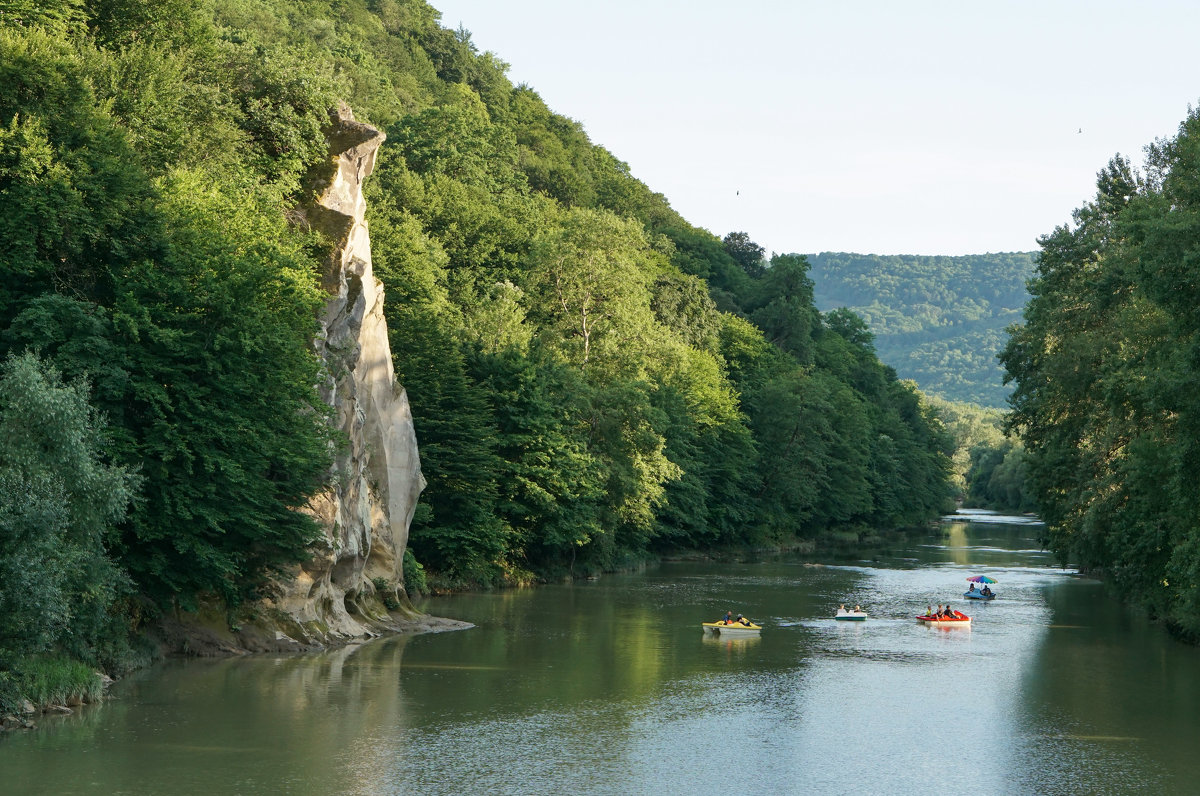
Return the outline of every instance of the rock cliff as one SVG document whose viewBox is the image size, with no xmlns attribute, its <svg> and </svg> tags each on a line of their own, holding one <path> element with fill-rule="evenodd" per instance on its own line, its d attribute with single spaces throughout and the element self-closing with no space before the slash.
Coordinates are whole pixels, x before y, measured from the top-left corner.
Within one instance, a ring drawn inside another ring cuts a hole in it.
<svg viewBox="0 0 1200 796">
<path fill-rule="evenodd" d="M 402 583 L 402 563 L 410 522 L 424 482 L 420 469 L 417 441 L 406 393 L 395 381 L 383 305 L 383 285 L 374 277 L 362 185 L 374 168 L 377 150 L 386 137 L 381 131 L 355 120 L 349 108 L 344 105 L 332 112 L 327 137 L 331 148 L 327 172 L 314 176 L 316 203 L 302 210 L 303 221 L 320 231 L 331 244 L 322 279 L 328 297 L 315 347 L 324 365 L 325 381 L 320 387 L 346 443 L 337 452 L 329 489 L 314 498 L 308 508 L 323 528 L 323 540 L 276 601 L 301 643 L 327 644 L 370 634 L 394 621 L 383 610 L 376 583 L 406 607 Z"/>
<path fill-rule="evenodd" d="M 381 131 L 355 120 L 349 108 L 343 105 L 331 112 L 327 137 L 331 153 L 325 169 L 311 178 L 316 201 L 296 210 L 294 222 L 319 231 L 329 246 L 321 281 L 328 295 L 314 347 L 323 364 L 324 382 L 319 386 L 341 437 L 326 489 L 304 507 L 322 527 L 322 539 L 311 549 L 312 557 L 278 585 L 278 594 L 260 606 L 244 606 L 236 622 L 221 602 L 204 602 L 195 613 L 164 616 L 153 633 L 165 650 L 197 655 L 218 655 L 331 647 L 390 631 L 424 632 L 467 628 L 471 624 L 416 613 L 403 588 L 403 560 L 411 519 L 425 482 L 420 469 L 417 441 L 406 393 L 395 380 L 385 318 L 383 285 L 374 277 L 362 185 L 374 168 L 376 153 L 385 136 Z"/>
</svg>

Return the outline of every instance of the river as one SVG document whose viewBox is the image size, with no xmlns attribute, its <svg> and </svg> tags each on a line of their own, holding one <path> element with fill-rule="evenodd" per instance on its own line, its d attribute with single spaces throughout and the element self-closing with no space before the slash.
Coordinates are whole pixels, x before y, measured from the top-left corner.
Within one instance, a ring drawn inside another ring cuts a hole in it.
<svg viewBox="0 0 1200 796">
<path fill-rule="evenodd" d="M 474 622 L 472 630 L 380 640 L 321 654 L 168 662 L 117 683 L 106 703 L 0 738 L 0 792 L 18 794 L 655 794 L 922 794 L 1194 794 L 1200 791 L 1200 650 L 1178 643 L 1110 596 L 1103 585 L 1057 566 L 1037 542 L 1040 526 L 1011 522 L 954 522 L 899 549 L 870 559 L 815 562 L 782 555 L 745 563 L 667 562 L 648 571 L 567 585 L 426 600 L 424 611 Z M 730 609 L 764 625 L 760 639 L 711 639 L 699 627 Z M 949 601 L 974 618 L 970 628 L 921 627 L 912 617 L 927 604 Z M 962 600 L 967 576 L 994 577 L 998 599 L 982 604 Z M 834 622 L 833 611 L 842 602 L 861 605 L 872 617 L 863 623 Z"/>
</svg>

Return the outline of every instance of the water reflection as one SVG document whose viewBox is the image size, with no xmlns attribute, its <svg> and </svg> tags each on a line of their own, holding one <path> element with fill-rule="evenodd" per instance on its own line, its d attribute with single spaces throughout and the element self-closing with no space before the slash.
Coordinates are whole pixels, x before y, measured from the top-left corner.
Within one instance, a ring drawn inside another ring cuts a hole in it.
<svg viewBox="0 0 1200 796">
<path fill-rule="evenodd" d="M 736 565 L 687 561 L 588 583 L 430 600 L 428 611 L 473 621 L 471 631 L 379 641 L 326 654 L 172 663 L 120 684 L 115 700 L 45 731 L 0 739 L 4 788 L 15 793 L 141 793 L 580 794 L 854 793 L 921 794 L 1192 793 L 1200 771 L 1195 748 L 1200 701 L 1200 652 L 1177 644 L 1108 596 L 1101 585 L 1056 566 L 1037 544 L 1038 527 L 1023 523 L 953 524 L 887 556 L 818 563 L 786 557 Z M 764 625 L 760 637 L 705 637 L 699 626 L 730 609 Z M 915 621 L 926 605 L 947 602 L 972 615 L 971 627 L 925 627 Z M 982 604 L 962 599 L 967 577 L 978 573 L 997 579 L 999 598 Z M 833 611 L 841 604 L 861 604 L 871 617 L 863 622 L 837 622 Z M 751 766 L 754 776 L 732 780 L 725 774 L 733 764 Z"/>
<path fill-rule="evenodd" d="M 755 646 L 761 642 L 761 637 L 754 636 L 738 638 L 701 633 L 701 644 L 711 648 L 729 653 L 745 654 L 750 648 Z"/>
<path fill-rule="evenodd" d="M 964 566 L 971 563 L 971 552 L 967 537 L 968 524 L 964 522 L 953 522 L 946 525 L 948 535 L 947 552 L 950 558 L 956 563 Z"/>
</svg>

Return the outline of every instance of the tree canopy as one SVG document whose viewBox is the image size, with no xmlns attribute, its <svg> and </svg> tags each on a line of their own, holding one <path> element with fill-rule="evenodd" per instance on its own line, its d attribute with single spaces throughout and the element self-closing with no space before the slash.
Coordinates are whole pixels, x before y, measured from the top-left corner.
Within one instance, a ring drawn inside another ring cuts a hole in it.
<svg viewBox="0 0 1200 796">
<path fill-rule="evenodd" d="M 1005 408 L 1009 392 L 997 357 L 1005 341 L 1004 328 L 1017 321 L 1028 298 L 1025 283 L 1033 275 L 1034 253 L 998 253 L 951 257 L 902 255 L 887 256 L 825 252 L 811 257 L 816 305 L 825 312 L 844 306 L 862 317 L 875 337 L 878 356 L 902 377 L 913 379 L 923 391 L 949 400 L 995 408 Z"/>
<path fill-rule="evenodd" d="M 1105 575 L 1125 594 L 1190 637 L 1200 637 L 1200 532 L 1192 486 L 1197 462 L 1200 412 L 1195 384 L 1200 346 L 1195 265 L 1200 257 L 1200 194 L 1196 189 L 1200 165 L 1200 116 L 1194 111 L 1181 123 L 1177 136 L 1149 145 L 1144 174 L 1118 155 L 1098 175 L 1096 197 L 1075 211 L 1073 221 L 1040 238 L 1041 251 L 1023 323 L 1014 327 L 1001 359 L 1014 384 L 1012 425 L 1024 441 L 1028 479 L 1049 528 L 1049 543 L 1062 558 Z"/>
</svg>

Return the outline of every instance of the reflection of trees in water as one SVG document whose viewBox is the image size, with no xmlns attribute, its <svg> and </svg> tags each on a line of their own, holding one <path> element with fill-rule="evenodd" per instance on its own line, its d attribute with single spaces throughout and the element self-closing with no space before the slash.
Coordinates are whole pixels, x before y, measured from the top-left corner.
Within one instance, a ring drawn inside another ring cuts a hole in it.
<svg viewBox="0 0 1200 796">
<path fill-rule="evenodd" d="M 1113 598 L 1098 582 L 1075 578 L 1045 590 L 1045 598 L 1053 617 L 1046 633 L 1022 680 L 1021 693 L 1026 737 L 1019 754 L 1031 772 L 1042 771 L 1045 782 L 1034 780 L 1033 785 L 1063 784 L 1063 792 L 1191 794 L 1200 775 L 1200 762 L 1195 753 L 1195 717 L 1200 709 L 1200 683 L 1197 651 L 1172 641 L 1164 631 Z"/>
<path fill-rule="evenodd" d="M 116 684 L 109 700 L 59 722 L 45 722 L 40 730 L 10 738 L 0 748 L 0 768 L 5 774 L 5 792 L 39 792 L 56 773 L 66 781 L 104 783 L 109 790 L 129 793 L 240 792 L 385 793 L 383 760 L 371 762 L 372 755 L 385 753 L 376 741 L 381 730 L 389 736 L 403 736 L 409 721 L 401 675 L 403 655 L 410 638 L 402 636 L 315 654 L 257 655 L 234 659 L 166 661 Z"/>
<path fill-rule="evenodd" d="M 401 735 L 406 729 L 407 719 L 400 672 L 409 637 L 400 636 L 313 654 L 254 657 L 219 662 L 198 678 L 193 677 L 184 686 L 203 702 L 216 701 L 212 737 L 230 737 L 231 724 L 242 725 L 237 735 L 254 740 L 254 747 L 268 747 L 267 757 L 280 757 L 274 768 L 264 760 L 276 776 L 286 773 L 315 792 L 328 788 L 327 792 L 358 788 L 366 792 L 377 792 L 383 768 L 363 759 L 372 746 L 365 742 L 386 727 L 389 734 Z M 189 710 L 201 707 L 191 703 L 185 706 Z"/>
<path fill-rule="evenodd" d="M 661 680 L 682 666 L 672 635 L 678 626 L 665 618 L 659 607 L 621 591 L 609 592 L 607 587 L 546 586 L 535 589 L 454 597 L 454 608 L 443 611 L 471 617 L 479 628 L 423 640 L 406 661 L 406 680 L 410 671 L 419 676 L 420 700 L 466 714 L 491 713 L 526 713 L 532 707 L 558 708 L 594 699 L 611 699 L 614 694 L 633 701 L 654 694 Z M 700 616 L 690 626 L 700 635 Z M 456 665 L 464 660 L 472 662 L 469 668 Z"/>
<path fill-rule="evenodd" d="M 948 558 L 954 563 L 966 566 L 971 563 L 968 547 L 967 530 L 970 523 L 962 522 L 951 522 L 946 525 L 947 536 Z"/>
</svg>

